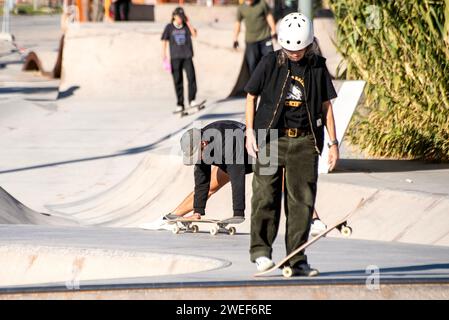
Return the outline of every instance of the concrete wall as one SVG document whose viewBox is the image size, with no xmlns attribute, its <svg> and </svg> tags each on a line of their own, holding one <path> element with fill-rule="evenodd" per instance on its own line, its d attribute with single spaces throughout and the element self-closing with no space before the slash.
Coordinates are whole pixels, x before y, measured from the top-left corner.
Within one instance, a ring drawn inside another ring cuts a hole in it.
<svg viewBox="0 0 449 320">
<path fill-rule="evenodd" d="M 208 6 L 200 6 L 189 4 L 184 4 L 183 7 L 187 15 L 193 24 L 198 23 L 214 23 L 218 22 L 223 23 L 231 23 L 235 22 L 237 10 L 237 5 L 206 7 Z M 180 5 L 176 4 L 165 4 L 163 5 L 156 5 L 155 10 L 155 22 L 170 22 L 173 10 Z"/>
</svg>

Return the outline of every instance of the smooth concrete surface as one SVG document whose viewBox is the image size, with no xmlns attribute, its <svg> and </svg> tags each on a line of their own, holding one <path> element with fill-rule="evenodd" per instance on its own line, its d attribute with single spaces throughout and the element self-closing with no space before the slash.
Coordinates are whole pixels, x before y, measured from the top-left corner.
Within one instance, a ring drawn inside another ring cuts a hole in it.
<svg viewBox="0 0 449 320">
<path fill-rule="evenodd" d="M 39 292 L 27 292 L 0 294 L 0 300 L 4 299 L 25 300 L 42 299 L 109 300 L 121 300 L 125 299 L 140 300 L 179 300 L 181 305 L 183 300 L 191 300 L 193 296 L 197 300 L 218 300 L 222 301 L 231 300 L 423 300 L 447 300 L 449 296 L 449 285 L 445 283 L 399 284 L 381 284 L 377 290 L 367 290 L 365 285 L 343 284 L 322 284 L 276 286 L 258 285 L 205 287 L 187 288 L 154 289 L 149 286 L 142 288 L 104 288 L 100 290 L 94 287 L 84 290 L 74 290 L 62 291 L 58 290 Z"/>
<path fill-rule="evenodd" d="M 62 248 L 34 246 L 14 246 L 0 247 L 0 257 L 2 261 L 7 262 L 2 264 L 0 275 L 0 287 L 52 283 L 64 283 L 72 279 L 79 281 L 88 281 L 93 280 L 100 281 L 106 279 L 118 279 L 134 277 L 141 277 L 162 276 L 187 273 L 204 272 L 208 270 L 222 267 L 227 264 L 220 260 L 181 254 L 149 253 L 128 252 L 116 250 L 105 250 L 91 249 L 87 250 L 75 249 L 69 246 Z"/>
<path fill-rule="evenodd" d="M 351 293 L 364 292 L 368 297 L 374 287 L 366 286 L 367 281 L 373 285 L 400 284 L 418 288 L 420 282 L 442 283 L 435 295 L 443 296 L 448 294 L 445 284 L 449 277 L 447 258 L 449 253 L 449 248 L 443 247 L 401 244 L 397 243 L 326 238 L 312 246 L 307 253 L 310 264 L 321 271 L 320 277 L 283 279 L 279 271 L 262 278 L 254 278 L 255 265 L 249 262 L 248 247 L 250 238 L 245 234 L 212 236 L 205 232 L 194 234 L 189 233 L 176 235 L 169 232 L 116 228 L 38 227 L 17 225 L 15 226 L 0 226 L 0 248 L 8 248 L 12 246 L 29 246 L 31 241 L 37 247 L 72 248 L 86 252 L 95 252 L 95 250 L 114 250 L 134 252 L 138 255 L 145 253 L 182 255 L 222 260 L 228 263 L 219 268 L 207 271 L 181 275 L 144 277 L 135 277 L 97 281 L 83 281 L 74 276 L 67 279 L 63 282 L 51 283 L 34 287 L 1 289 L 2 293 L 42 291 L 68 291 L 67 283 L 76 285 L 76 290 L 120 289 L 143 288 L 152 289 L 218 287 L 254 287 L 254 289 L 241 291 L 235 298 L 262 297 L 257 286 L 302 286 L 322 284 L 355 285 L 359 288 Z M 283 237 L 278 237 L 274 247 L 274 259 L 279 260 L 284 254 Z M 419 297 L 419 289 L 415 289 L 414 296 Z M 377 281 L 373 281 L 368 276 L 374 276 Z M 184 264 L 185 269 L 189 269 L 189 264 Z"/>
</svg>

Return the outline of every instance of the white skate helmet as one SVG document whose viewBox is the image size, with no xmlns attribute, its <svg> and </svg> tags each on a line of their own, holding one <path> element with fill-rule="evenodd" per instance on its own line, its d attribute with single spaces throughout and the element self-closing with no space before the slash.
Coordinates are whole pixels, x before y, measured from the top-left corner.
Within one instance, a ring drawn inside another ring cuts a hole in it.
<svg viewBox="0 0 449 320">
<path fill-rule="evenodd" d="M 311 21 L 304 14 L 300 13 L 290 13 L 282 19 L 279 25 L 279 29 L 278 36 L 279 44 L 285 49 L 292 51 L 296 51 L 301 50 L 305 48 L 313 42 L 314 36 L 313 27 Z"/>
</svg>

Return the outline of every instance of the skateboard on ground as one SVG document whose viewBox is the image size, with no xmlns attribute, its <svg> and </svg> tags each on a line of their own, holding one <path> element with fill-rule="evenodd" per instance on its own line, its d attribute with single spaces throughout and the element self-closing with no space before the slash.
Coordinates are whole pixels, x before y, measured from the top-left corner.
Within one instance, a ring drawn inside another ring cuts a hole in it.
<svg viewBox="0 0 449 320">
<path fill-rule="evenodd" d="M 175 111 L 172 113 L 177 114 L 182 118 L 182 117 L 190 115 L 200 111 L 205 108 L 206 100 L 201 101 L 201 102 L 194 106 L 190 106 L 183 109 L 185 110 L 179 111 Z"/>
<path fill-rule="evenodd" d="M 210 230 L 210 235 L 216 235 L 220 232 L 221 233 L 226 233 L 230 235 L 236 235 L 236 227 L 226 227 L 230 224 L 238 224 L 244 222 L 240 220 L 233 221 L 232 219 L 221 220 L 213 219 L 198 219 L 180 218 L 173 220 L 169 220 L 168 223 L 173 225 L 172 233 L 177 234 L 183 231 L 184 232 L 189 232 L 196 233 L 199 231 L 199 227 L 194 223 L 208 223 L 213 225 Z"/>
<path fill-rule="evenodd" d="M 344 217 L 328 227 L 328 228 L 317 235 L 293 251 L 282 260 L 276 264 L 271 268 L 265 271 L 254 274 L 255 277 L 263 276 L 272 272 L 277 269 L 282 268 L 282 273 L 284 277 L 288 278 L 294 276 L 294 271 L 291 267 L 286 265 L 291 258 L 300 252 L 304 250 L 313 244 L 333 230 L 338 229 L 344 236 L 349 237 L 352 233 L 352 228 L 348 225 L 347 221 L 358 209 L 362 207 L 365 202 L 365 198 L 362 198 L 354 209 Z"/>
</svg>

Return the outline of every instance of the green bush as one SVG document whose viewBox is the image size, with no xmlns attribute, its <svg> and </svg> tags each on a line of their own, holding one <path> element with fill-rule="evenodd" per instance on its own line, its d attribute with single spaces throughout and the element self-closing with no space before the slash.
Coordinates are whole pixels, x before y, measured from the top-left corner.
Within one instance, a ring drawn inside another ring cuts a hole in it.
<svg viewBox="0 0 449 320">
<path fill-rule="evenodd" d="M 352 0 L 331 0 L 331 7 L 335 14 L 338 29 L 337 34 L 337 45 L 348 66 L 343 76 L 347 79 L 362 79 L 367 81 L 364 106 L 368 113 L 356 115 L 349 128 L 349 135 L 351 142 L 358 145 L 372 155 L 382 157 L 414 159 L 420 158 L 440 161 L 449 160 L 449 0 L 397 0 L 393 1 L 377 0 L 368 1 Z"/>
</svg>

